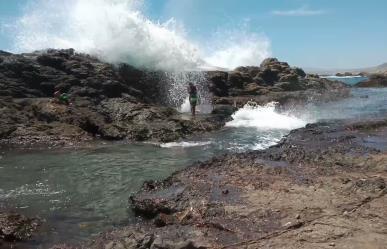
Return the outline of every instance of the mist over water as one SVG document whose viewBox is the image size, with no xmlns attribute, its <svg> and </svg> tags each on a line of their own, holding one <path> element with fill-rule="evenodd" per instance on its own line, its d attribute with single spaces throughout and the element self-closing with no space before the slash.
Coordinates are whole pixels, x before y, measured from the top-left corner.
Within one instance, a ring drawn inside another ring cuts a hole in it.
<svg viewBox="0 0 387 249">
<path fill-rule="evenodd" d="M 168 71 L 184 71 L 217 66 L 231 69 L 237 66 L 258 65 L 262 60 L 271 55 L 269 39 L 257 34 L 227 33 L 228 39 L 216 37 L 210 42 L 214 46 L 209 49 L 191 40 L 180 26 L 172 19 L 164 23 L 153 22 L 142 13 L 143 1 L 139 0 L 68 0 L 64 1 L 48 0 L 34 0 L 27 7 L 24 14 L 14 25 L 16 32 L 14 38 L 15 52 L 26 52 L 51 48 L 73 48 L 77 51 L 95 55 L 105 61 L 112 63 L 127 63 L 140 68 L 154 69 Z"/>
<path fill-rule="evenodd" d="M 266 36 L 247 32 L 243 30 L 241 31 L 234 30 L 232 31 L 228 31 L 216 36 L 213 46 L 213 49 L 206 55 L 205 60 L 208 64 L 222 68 L 233 69 L 240 66 L 259 66 L 260 62 L 271 56 L 270 41 Z"/>
</svg>

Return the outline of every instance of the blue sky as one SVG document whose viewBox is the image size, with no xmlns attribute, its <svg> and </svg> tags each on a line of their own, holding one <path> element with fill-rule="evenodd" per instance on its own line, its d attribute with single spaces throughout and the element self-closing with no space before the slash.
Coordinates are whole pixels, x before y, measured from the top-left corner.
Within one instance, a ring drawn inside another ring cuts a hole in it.
<svg viewBox="0 0 387 249">
<path fill-rule="evenodd" d="M 153 20 L 165 21 L 173 17 L 180 23 L 184 24 L 185 29 L 189 36 L 202 43 L 217 31 L 238 29 L 242 26 L 249 31 L 263 34 L 270 39 L 274 56 L 295 65 L 306 67 L 333 68 L 350 68 L 371 66 L 387 62 L 387 0 L 381 0 L 232 0 L 146 0 L 145 14 Z M 29 0 L 0 0 L 0 20 L 2 24 L 11 22 L 22 14 L 23 7 Z M 12 40 L 3 28 L 0 34 L 0 49 L 6 50 L 12 48 Z"/>
</svg>

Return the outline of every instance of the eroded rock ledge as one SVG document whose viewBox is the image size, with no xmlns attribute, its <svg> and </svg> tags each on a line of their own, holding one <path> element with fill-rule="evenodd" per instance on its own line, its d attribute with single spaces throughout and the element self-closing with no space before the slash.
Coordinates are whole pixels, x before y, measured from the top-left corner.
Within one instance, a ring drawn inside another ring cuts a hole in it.
<svg viewBox="0 0 387 249">
<path fill-rule="evenodd" d="M 198 164 L 176 173 L 163 182 L 146 182 L 142 191 L 131 197 L 132 208 L 145 219 L 138 224 L 108 233 L 94 240 L 81 248 L 115 248 L 269 248 L 282 249 L 338 248 L 342 249 L 385 248 L 387 241 L 387 198 L 387 119 L 361 122 L 321 123 L 309 125 L 305 128 L 293 131 L 279 144 L 266 150 L 239 154 L 227 155 Z M 67 248 L 59 246 L 55 248 Z"/>
</svg>

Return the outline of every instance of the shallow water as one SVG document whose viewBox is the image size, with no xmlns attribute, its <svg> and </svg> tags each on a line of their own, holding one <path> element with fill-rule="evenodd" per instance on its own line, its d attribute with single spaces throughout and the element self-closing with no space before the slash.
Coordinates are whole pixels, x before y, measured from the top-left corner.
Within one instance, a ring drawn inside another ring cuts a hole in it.
<svg viewBox="0 0 387 249">
<path fill-rule="evenodd" d="M 307 106 L 307 110 L 305 115 L 300 115 L 312 120 L 321 120 L 344 119 L 354 119 L 361 120 L 367 118 L 379 118 L 386 117 L 387 109 L 387 88 L 352 88 L 352 97 L 335 102 L 331 102 L 316 106 L 317 105 L 311 105 Z"/>
<path fill-rule="evenodd" d="M 188 151 L 182 148 L 168 149 L 158 148 L 153 145 L 143 145 L 114 145 L 106 147 L 73 151 L 6 153 L 1 160 L 0 177 L 0 201 L 7 206 L 14 207 L 20 212 L 38 215 L 45 218 L 53 231 L 47 231 L 49 235 L 41 243 L 47 243 L 67 241 L 76 241 L 94 234 L 111 226 L 127 223 L 133 216 L 128 213 L 127 204 L 129 195 L 138 189 L 145 180 L 165 178 L 173 172 L 200 159 L 204 159 L 212 156 L 213 152 L 198 147 L 192 148 Z"/>
<path fill-rule="evenodd" d="M 387 116 L 387 89 L 353 89 L 353 97 L 344 100 L 318 105 L 310 105 L 305 109 L 279 114 L 270 106 L 253 109 L 245 109 L 235 116 L 238 120 L 222 130 L 183 141 L 159 145 L 147 144 L 112 144 L 101 147 L 73 150 L 37 151 L 3 151 L 0 155 L 0 208 L 14 209 L 18 212 L 30 215 L 38 215 L 47 220 L 42 237 L 28 244 L 32 248 L 46 248 L 55 243 L 72 242 L 76 243 L 111 227 L 118 226 L 133 222 L 135 218 L 128 207 L 128 198 L 130 194 L 136 192 L 145 180 L 165 178 L 175 171 L 179 170 L 200 160 L 202 161 L 226 152 L 239 152 L 254 149 L 263 149 L 276 143 L 292 129 L 307 123 L 323 119 L 363 119 L 367 117 L 376 117 Z M 266 119 L 263 127 L 258 120 Z"/>
<path fill-rule="evenodd" d="M 368 79 L 368 77 L 364 76 L 328 76 L 324 77 L 321 78 L 324 78 L 335 81 L 339 81 L 344 83 L 348 85 L 357 85 L 355 84 L 365 81 L 369 80 Z"/>
</svg>

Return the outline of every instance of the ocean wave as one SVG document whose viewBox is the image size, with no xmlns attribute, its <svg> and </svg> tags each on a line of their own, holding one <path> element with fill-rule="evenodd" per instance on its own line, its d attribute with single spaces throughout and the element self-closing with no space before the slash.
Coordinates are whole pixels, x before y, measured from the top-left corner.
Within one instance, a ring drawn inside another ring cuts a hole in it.
<svg viewBox="0 0 387 249">
<path fill-rule="evenodd" d="M 286 113 L 279 113 L 275 110 L 276 102 L 272 102 L 264 106 L 252 106 L 246 105 L 241 109 L 232 115 L 233 120 L 227 123 L 226 126 L 231 127 L 245 127 L 256 128 L 260 130 L 291 130 L 303 127 L 309 122 Z"/>
</svg>

